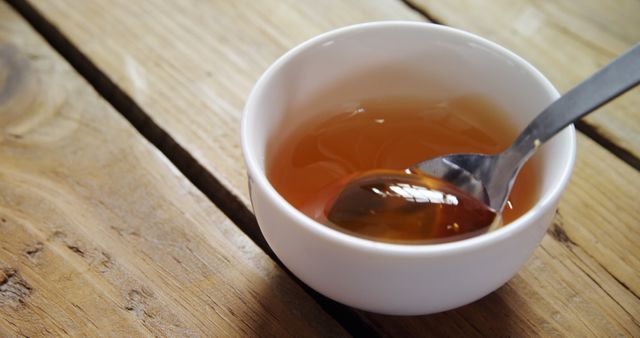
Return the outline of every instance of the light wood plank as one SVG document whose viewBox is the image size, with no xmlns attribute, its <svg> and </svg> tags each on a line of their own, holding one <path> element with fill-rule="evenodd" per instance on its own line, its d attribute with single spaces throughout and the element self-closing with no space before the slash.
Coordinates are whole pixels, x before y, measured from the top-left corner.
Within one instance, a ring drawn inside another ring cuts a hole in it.
<svg viewBox="0 0 640 338">
<path fill-rule="evenodd" d="M 249 204 L 245 172 L 239 146 L 239 122 L 244 101 L 256 80 L 267 67 L 289 48 L 321 32 L 337 27 L 365 21 L 395 18 L 404 19 L 421 19 L 394 0 L 377 0 L 301 2 L 293 0 L 283 1 L 136 1 L 120 0 L 107 2 L 95 1 L 71 1 L 36 2 L 32 4 L 49 18 L 102 69 L 146 111 L 152 112 L 153 120 L 168 131 L 170 135 L 245 203 Z"/>
<path fill-rule="evenodd" d="M 640 42 L 640 2 L 636 0 L 615 0 L 611 1 L 593 0 L 574 1 L 506 0 L 491 1 L 459 0 L 448 1 L 436 0 L 409 0 L 414 4 L 445 24 L 473 32 L 501 44 L 522 56 L 539 69 L 564 93 L 630 47 Z M 640 104 L 640 90 L 636 89 L 609 105 L 586 117 L 586 121 L 619 146 L 640 157 L 640 120 L 637 115 Z"/>
<path fill-rule="evenodd" d="M 123 89 L 162 127 L 245 203 L 249 204 L 239 145 L 238 124 L 243 102 L 254 81 L 276 57 L 305 38 L 345 24 L 382 19 L 421 19 L 399 1 L 385 0 L 354 2 L 267 2 L 222 1 L 210 2 L 166 2 L 161 4 L 141 1 L 112 2 L 107 6 L 97 2 L 76 3 L 70 0 L 59 0 L 32 3 L 85 54 Z M 501 290 L 476 304 L 451 312 L 430 317 L 396 318 L 361 313 L 362 317 L 389 333 L 418 334 L 428 329 L 449 333 L 484 334 L 503 332 L 515 335 L 523 332 L 583 334 L 617 333 L 634 336 L 638 334 L 640 278 L 634 271 L 640 271 L 640 264 L 627 256 L 638 256 L 638 232 L 628 231 L 627 238 L 602 236 L 600 231 L 616 231 L 611 221 L 620 222 L 627 228 L 638 218 L 636 194 L 640 175 L 593 142 L 580 135 L 578 163 L 574 178 L 561 204 L 554 238 L 549 236 L 524 270 Z M 588 167 L 598 168 L 602 162 L 615 169 L 596 180 Z M 614 206 L 605 199 L 612 196 L 623 202 Z M 598 242 L 587 243 L 581 238 L 598 238 Z M 497 317 L 505 325 L 490 322 Z M 581 242 L 576 246 L 564 237 Z M 610 214 L 616 217 L 604 221 Z M 103 37 L 98 43 L 94 36 Z"/>
<path fill-rule="evenodd" d="M 346 333 L 269 258 L 176 170 L 168 160 L 143 138 L 112 108 L 5 3 L 0 3 L 0 336 L 308 336 L 342 336 Z"/>
</svg>

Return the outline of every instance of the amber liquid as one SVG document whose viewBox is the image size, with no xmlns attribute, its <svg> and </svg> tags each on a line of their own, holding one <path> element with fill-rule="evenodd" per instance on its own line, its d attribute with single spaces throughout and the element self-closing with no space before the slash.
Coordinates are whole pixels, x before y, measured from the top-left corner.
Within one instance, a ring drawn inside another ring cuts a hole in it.
<svg viewBox="0 0 640 338">
<path fill-rule="evenodd" d="M 399 211 L 385 215 L 385 221 L 369 222 L 362 226 L 363 222 L 331 222 L 327 217 L 336 198 L 336 187 L 346 184 L 349 178 L 356 174 L 376 169 L 404 170 L 426 159 L 452 153 L 496 153 L 505 149 L 517 135 L 517 131 L 509 122 L 505 113 L 489 100 L 476 96 L 467 96 L 446 100 L 428 100 L 417 98 L 385 98 L 362 100 L 346 111 L 328 111 L 294 129 L 269 145 L 267 176 L 278 192 L 294 206 L 312 218 L 326 225 L 351 234 L 379 241 L 409 243 L 433 243 L 442 238 L 446 241 L 463 238 L 480 233 L 478 229 L 450 238 L 441 237 L 442 231 L 409 226 L 403 227 L 396 225 L 410 223 L 412 211 Z M 535 158 L 523 168 L 517 179 L 502 216 L 503 223 L 507 224 L 527 211 L 534 203 L 538 196 Z M 454 208 L 446 213 L 455 214 Z"/>
</svg>

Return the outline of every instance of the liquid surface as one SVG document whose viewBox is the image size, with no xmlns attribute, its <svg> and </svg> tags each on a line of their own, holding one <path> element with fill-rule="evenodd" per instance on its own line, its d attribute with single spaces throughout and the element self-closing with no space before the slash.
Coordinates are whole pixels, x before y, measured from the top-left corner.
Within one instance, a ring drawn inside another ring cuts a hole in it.
<svg viewBox="0 0 640 338">
<path fill-rule="evenodd" d="M 345 220 L 334 217 L 332 223 L 327 216 L 328 205 L 336 201 L 339 186 L 343 188 L 347 181 L 364 172 L 376 169 L 392 169 L 399 175 L 387 182 L 376 182 L 386 189 L 391 189 L 394 182 L 416 187 L 434 187 L 414 177 L 404 177 L 400 171 L 426 159 L 451 153 L 497 153 L 507 147 L 515 137 L 517 132 L 503 117 L 507 115 L 490 102 L 480 97 L 470 96 L 442 101 L 431 101 L 413 98 L 392 98 L 365 100 L 351 104 L 349 109 L 326 112 L 314 120 L 307 121 L 289 134 L 269 145 L 267 174 L 272 184 L 292 205 L 311 217 L 324 224 L 358 236 L 381 241 L 407 243 L 430 243 L 458 239 L 459 233 L 448 233 L 454 237 L 446 239 L 441 236 L 443 229 L 414 231 L 402 230 L 400 224 L 419 223 L 414 217 L 423 218 L 431 211 L 401 210 L 381 217 Z M 526 165 L 519 175 L 502 216 L 505 224 L 520 216 L 532 206 L 537 196 L 537 178 L 534 161 Z M 480 225 L 467 227 L 471 235 L 484 231 Z M 453 221 L 443 227 L 457 225 L 460 230 L 461 222 Z M 362 200 L 352 195 L 352 206 Z M 457 193 L 440 191 L 457 197 Z M 365 219 L 368 225 L 362 226 Z"/>
</svg>

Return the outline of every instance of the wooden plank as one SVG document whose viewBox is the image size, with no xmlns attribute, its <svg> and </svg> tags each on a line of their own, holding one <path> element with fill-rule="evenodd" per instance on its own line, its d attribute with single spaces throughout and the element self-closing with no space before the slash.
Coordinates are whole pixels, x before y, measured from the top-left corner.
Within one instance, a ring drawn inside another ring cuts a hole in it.
<svg viewBox="0 0 640 338">
<path fill-rule="evenodd" d="M 31 3 L 84 54 L 140 105 L 143 110 L 247 205 L 249 200 L 245 187 L 245 173 L 239 148 L 238 124 L 243 101 L 257 77 L 276 57 L 297 43 L 315 34 L 350 23 L 383 19 L 421 19 L 399 1 L 385 0 L 354 2 L 323 1 L 321 5 L 311 2 L 249 2 L 237 1 L 152 3 L 141 1 L 111 2 L 108 6 L 95 2 L 76 3 L 70 0 L 57 0 Z M 628 257 L 638 255 L 639 233 L 630 230 L 625 236 L 607 236 L 620 221 L 628 229 L 638 217 L 636 202 L 640 174 L 587 138 L 580 136 L 578 164 L 571 184 L 562 201 L 556 225 L 525 269 L 502 289 L 493 295 L 465 308 L 435 316 L 411 318 L 398 318 L 359 313 L 364 319 L 376 325 L 383 333 L 416 335 L 431 330 L 447 333 L 484 334 L 502 332 L 515 335 L 523 332 L 583 334 L 638 334 L 640 278 L 634 271 L 640 271 L 639 261 Z M 589 168 L 600 168 L 603 162 L 611 169 L 596 180 Z M 96 43 L 93 36 L 102 36 L 104 43 Z M 613 205 L 614 198 L 624 202 Z"/>
<path fill-rule="evenodd" d="M 33 5 L 48 17 L 103 70 L 107 71 L 114 81 L 146 111 L 153 112 L 153 120 L 162 127 L 180 144 L 192 153 L 200 163 L 246 204 L 249 204 L 245 172 L 239 146 L 239 123 L 244 100 L 257 79 L 270 63 L 294 45 L 318 33 L 337 27 L 365 21 L 394 18 L 390 13 L 405 13 L 394 17 L 401 19 L 421 19 L 418 15 L 405 10 L 404 6 L 389 0 L 329 1 L 315 3 L 294 1 L 166 1 L 162 2 L 117 0 L 112 2 L 84 1 L 33 2 Z"/>
<path fill-rule="evenodd" d="M 565 0 L 558 1 L 512 0 L 485 1 L 463 0 L 448 1 L 436 0 L 410 0 L 408 1 L 442 23 L 477 33 L 505 46 L 522 56 L 548 76 L 561 92 L 568 90 L 627 49 L 640 41 L 640 2 L 633 0 L 618 0 L 612 1 L 590 0 L 577 1 Z M 636 89 L 616 101 L 587 117 L 586 121 L 612 142 L 640 158 L 640 121 L 637 108 L 640 104 L 640 90 Z"/>
<path fill-rule="evenodd" d="M 4 2 L 0 5 L 0 336 L 322 336 L 345 335 L 344 331 L 268 257 L 175 169 L 171 163 L 141 136 L 107 103 L 11 9 Z"/>
</svg>

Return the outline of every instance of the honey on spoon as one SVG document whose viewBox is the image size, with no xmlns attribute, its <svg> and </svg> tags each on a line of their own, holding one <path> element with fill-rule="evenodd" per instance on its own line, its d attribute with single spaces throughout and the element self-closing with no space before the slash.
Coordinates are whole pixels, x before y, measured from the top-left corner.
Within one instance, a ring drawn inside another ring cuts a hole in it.
<svg viewBox="0 0 640 338">
<path fill-rule="evenodd" d="M 406 237 L 426 239 L 422 243 L 458 240 L 470 237 L 486 231 L 487 226 L 493 223 L 498 227 L 500 219 L 496 217 L 496 212 L 481 201 L 448 183 L 413 170 L 408 169 L 404 171 L 398 170 L 372 170 L 357 174 L 328 188 L 339 192 L 331 204 L 331 208 L 327 212 L 328 219 L 332 222 L 348 228 L 356 232 L 371 233 L 376 228 L 394 232 Z"/>
</svg>

